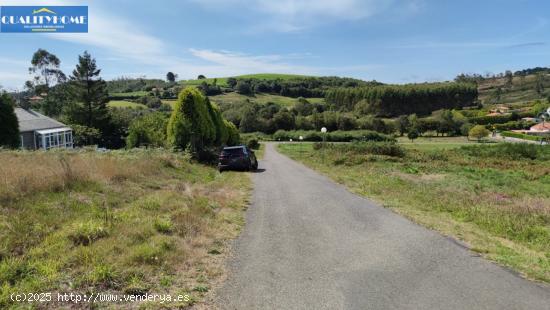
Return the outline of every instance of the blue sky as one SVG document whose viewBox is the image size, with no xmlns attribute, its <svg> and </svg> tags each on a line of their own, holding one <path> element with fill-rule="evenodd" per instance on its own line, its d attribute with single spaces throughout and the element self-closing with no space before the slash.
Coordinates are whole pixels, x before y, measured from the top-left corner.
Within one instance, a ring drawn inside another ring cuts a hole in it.
<svg viewBox="0 0 550 310">
<path fill-rule="evenodd" d="M 62 69 L 70 75 L 78 56 L 86 49 L 96 58 L 105 80 L 121 76 L 164 78 L 167 71 L 174 71 L 181 79 L 194 78 L 200 73 L 210 77 L 266 72 L 346 76 L 392 83 L 402 83 L 447 80 L 462 72 L 493 73 L 539 66 L 550 66 L 550 1 L 514 0 L 436 0 L 299 0 L 186 0 L 150 1 L 136 0 L 52 1 L 0 0 L 0 5 L 88 5 L 90 29 L 86 34 L 0 34 L 0 85 L 7 89 L 20 88 L 29 77 L 27 71 L 32 53 L 39 48 L 44 48 L 58 56 L 62 62 Z"/>
</svg>

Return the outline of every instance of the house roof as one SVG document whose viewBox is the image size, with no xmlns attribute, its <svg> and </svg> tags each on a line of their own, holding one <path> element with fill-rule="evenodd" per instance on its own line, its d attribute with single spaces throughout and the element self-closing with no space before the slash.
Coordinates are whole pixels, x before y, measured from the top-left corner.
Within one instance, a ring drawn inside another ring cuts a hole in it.
<svg viewBox="0 0 550 310">
<path fill-rule="evenodd" d="M 24 132 L 56 128 L 62 127 L 66 127 L 66 125 L 32 110 L 28 110 L 20 108 L 15 108 L 15 112 L 18 118 L 19 128 L 20 132 Z"/>
<path fill-rule="evenodd" d="M 538 131 L 543 132 L 550 131 L 550 123 L 546 122 L 544 123 L 540 123 L 535 125 L 530 128 L 530 131 Z"/>
</svg>

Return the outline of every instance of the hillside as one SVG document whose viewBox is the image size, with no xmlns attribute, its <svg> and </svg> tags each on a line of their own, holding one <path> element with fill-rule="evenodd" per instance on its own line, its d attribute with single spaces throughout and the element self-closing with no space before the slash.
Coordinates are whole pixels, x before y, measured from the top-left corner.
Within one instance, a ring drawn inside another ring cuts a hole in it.
<svg viewBox="0 0 550 310">
<path fill-rule="evenodd" d="M 259 73 L 257 74 L 249 74 L 245 75 L 233 76 L 233 78 L 238 79 L 247 79 L 270 80 L 278 79 L 283 80 L 290 80 L 300 78 L 314 77 L 312 76 L 301 75 L 291 74 L 267 73 Z M 216 84 L 222 87 L 228 87 L 227 79 L 231 77 L 219 77 L 217 78 L 195 79 L 188 80 L 184 80 L 180 81 L 181 84 L 187 86 L 194 86 L 199 85 L 204 82 L 212 85 L 216 79 Z"/>
<path fill-rule="evenodd" d="M 523 75 L 514 75 L 512 78 L 512 85 L 509 84 L 509 79 L 503 76 L 481 80 L 478 84 L 479 96 L 479 100 L 485 104 L 491 104 L 500 103 L 504 104 L 517 103 L 523 103 L 539 99 L 544 99 L 550 96 L 550 73 L 541 73 L 539 77 L 535 74 Z M 540 94 L 536 91 L 538 78 L 542 86 Z"/>
</svg>

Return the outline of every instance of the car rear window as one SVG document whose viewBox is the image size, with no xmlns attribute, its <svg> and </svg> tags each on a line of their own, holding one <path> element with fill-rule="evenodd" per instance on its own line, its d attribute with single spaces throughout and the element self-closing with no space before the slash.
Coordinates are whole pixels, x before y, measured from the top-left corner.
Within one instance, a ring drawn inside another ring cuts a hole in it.
<svg viewBox="0 0 550 310">
<path fill-rule="evenodd" d="M 241 148 L 235 148 L 233 149 L 224 149 L 222 152 L 223 155 L 230 156 L 239 156 L 243 154 L 243 149 Z"/>
</svg>

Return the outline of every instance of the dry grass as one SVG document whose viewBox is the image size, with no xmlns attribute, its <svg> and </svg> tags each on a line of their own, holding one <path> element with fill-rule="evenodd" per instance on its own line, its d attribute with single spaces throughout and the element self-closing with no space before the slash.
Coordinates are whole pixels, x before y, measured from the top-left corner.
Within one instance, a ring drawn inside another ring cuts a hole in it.
<svg viewBox="0 0 550 310">
<path fill-rule="evenodd" d="M 157 173 L 162 166 L 170 163 L 175 159 L 167 157 L 157 158 L 143 158 L 133 161 L 131 156 L 124 156 L 108 154 L 99 154 L 92 152 L 37 152 L 33 153 L 27 152 L 0 152 L 0 192 L 0 200 L 17 199 L 36 192 L 59 192 L 70 188 L 77 183 L 92 182 L 118 182 L 129 179 L 133 179 Z"/>
<path fill-rule="evenodd" d="M 163 151 L 138 150 L 106 153 L 84 152 L 0 152 L 0 160 L 4 163 L 0 170 L 0 232 L 0 276 L 0 308 L 14 306 L 8 296 L 13 292 L 90 292 L 138 294 L 189 294 L 192 301 L 178 304 L 163 304 L 168 308 L 185 307 L 203 299 L 224 276 L 224 261 L 227 240 L 236 237 L 244 222 L 243 214 L 250 188 L 249 176 L 232 172 L 220 174 L 213 168 L 192 163 L 181 155 Z M 159 303 L 117 304 L 117 308 L 159 308 Z M 67 307 L 71 304 L 49 304 L 48 307 Z M 104 303 L 100 307 L 113 306 Z"/>
</svg>

